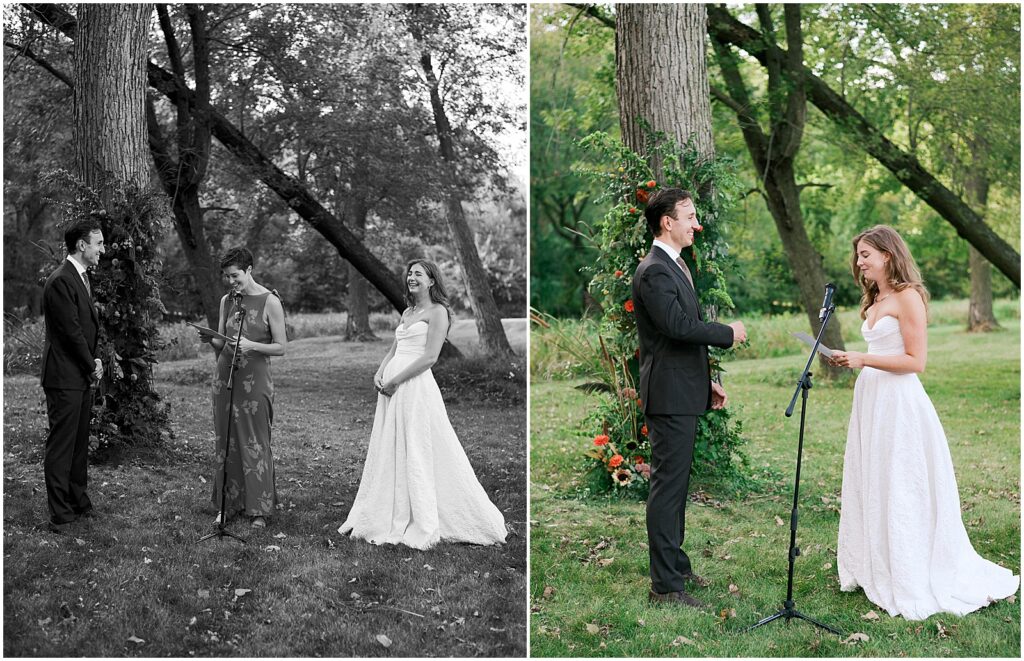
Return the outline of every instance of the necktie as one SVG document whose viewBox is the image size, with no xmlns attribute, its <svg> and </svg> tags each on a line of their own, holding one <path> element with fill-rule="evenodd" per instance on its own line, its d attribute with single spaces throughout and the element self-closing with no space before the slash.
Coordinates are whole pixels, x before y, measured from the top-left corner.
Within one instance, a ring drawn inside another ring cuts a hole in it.
<svg viewBox="0 0 1024 661">
<path fill-rule="evenodd" d="M 687 280 L 691 286 L 691 288 L 694 288 L 694 284 L 692 276 L 687 264 L 683 258 L 680 256 L 676 258 L 676 262 L 682 269 Z"/>
<path fill-rule="evenodd" d="M 87 270 L 82 273 L 82 278 L 86 289 L 91 299 L 91 286 Z"/>
</svg>

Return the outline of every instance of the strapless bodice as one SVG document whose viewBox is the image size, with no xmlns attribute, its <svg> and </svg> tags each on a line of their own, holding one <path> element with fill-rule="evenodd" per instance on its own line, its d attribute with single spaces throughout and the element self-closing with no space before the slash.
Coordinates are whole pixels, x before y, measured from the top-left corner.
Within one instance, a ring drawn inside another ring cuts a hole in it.
<svg viewBox="0 0 1024 661">
<path fill-rule="evenodd" d="M 396 355 L 420 355 L 424 352 L 426 344 L 427 332 L 429 324 L 425 321 L 421 320 L 406 326 L 404 322 L 400 324 L 395 330 L 395 334 L 397 342 Z"/>
<path fill-rule="evenodd" d="M 905 353 L 905 348 L 899 325 L 898 319 L 889 315 L 884 315 L 876 320 L 872 328 L 868 328 L 868 320 L 864 320 L 861 331 L 864 338 L 868 343 L 868 353 L 878 355 L 897 355 Z"/>
</svg>

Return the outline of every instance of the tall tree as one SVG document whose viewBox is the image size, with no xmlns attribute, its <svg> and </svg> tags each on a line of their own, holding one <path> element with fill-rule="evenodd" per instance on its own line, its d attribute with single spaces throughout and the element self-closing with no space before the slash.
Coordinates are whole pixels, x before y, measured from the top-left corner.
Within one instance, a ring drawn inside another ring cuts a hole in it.
<svg viewBox="0 0 1024 661">
<path fill-rule="evenodd" d="M 801 302 L 815 335 L 822 327 L 818 314 L 826 281 L 821 255 L 808 237 L 800 202 L 801 187 L 797 183 L 795 161 L 801 145 L 806 121 L 806 95 L 800 73 L 803 61 L 803 40 L 800 4 L 786 4 L 784 10 L 788 65 L 779 49 L 769 50 L 767 60 L 767 97 L 764 102 L 770 129 L 766 133 L 758 116 L 758 104 L 753 99 L 743 78 L 738 59 L 728 46 L 712 35 L 712 40 L 727 91 L 714 90 L 714 95 L 734 112 L 761 184 L 766 201 L 788 259 L 793 277 L 799 286 Z M 767 5 L 757 4 L 756 10 L 765 38 L 775 42 L 776 34 L 771 11 Z M 839 320 L 834 316 L 822 341 L 829 347 L 844 348 Z M 832 373 L 840 371 L 821 357 L 820 367 Z"/>
<path fill-rule="evenodd" d="M 845 99 L 805 65 L 792 72 L 803 80 L 809 100 L 845 132 L 856 137 L 858 145 L 893 173 L 896 178 L 930 206 L 955 228 L 960 235 L 977 249 L 1019 289 L 1020 285 L 1020 254 L 986 224 L 981 216 L 973 210 L 958 196 L 936 178 L 914 155 L 899 147 L 872 124 Z M 724 7 L 710 6 L 708 28 L 710 33 L 722 43 L 727 43 L 741 48 L 767 67 L 769 52 L 778 52 L 777 61 L 789 63 L 784 50 L 760 32 L 735 19 Z"/>
<path fill-rule="evenodd" d="M 442 80 L 435 69 L 435 52 L 426 37 L 425 27 L 440 30 L 450 29 L 456 21 L 447 22 L 449 7 L 413 5 L 408 26 L 416 45 L 425 86 L 428 93 L 437 136 L 446 196 L 446 218 L 453 238 L 474 314 L 481 345 L 489 355 L 509 357 L 512 353 L 473 236 L 466 219 L 462 197 L 465 187 L 460 179 L 458 171 L 459 160 L 455 150 L 452 127 L 442 95 Z M 439 61 L 443 68 L 450 63 L 457 64 L 460 59 L 480 57 L 481 53 L 473 54 L 452 49 L 442 53 Z M 455 86 L 461 83 L 449 77 L 448 85 Z M 498 56 L 512 57 L 514 53 L 503 53 Z M 457 44 L 458 40 L 448 40 Z"/>
<path fill-rule="evenodd" d="M 714 143 L 711 130 L 711 112 L 704 42 L 707 14 L 703 4 L 680 3 L 658 5 L 616 4 L 616 77 L 621 132 L 624 145 L 638 153 L 646 152 L 643 120 L 655 131 L 662 131 L 682 146 L 690 142 L 698 152 L 710 159 L 714 158 Z M 651 163 L 653 168 L 660 178 L 661 163 Z"/>
</svg>

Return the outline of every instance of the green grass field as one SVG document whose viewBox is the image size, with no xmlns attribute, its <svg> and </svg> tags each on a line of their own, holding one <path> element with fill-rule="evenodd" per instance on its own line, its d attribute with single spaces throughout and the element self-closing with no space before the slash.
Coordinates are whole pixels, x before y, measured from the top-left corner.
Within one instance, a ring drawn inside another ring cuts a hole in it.
<svg viewBox="0 0 1024 661">
<path fill-rule="evenodd" d="M 844 445 L 852 395 L 850 382 L 817 382 L 811 392 L 800 497 L 800 522 L 794 588 L 796 608 L 845 632 L 843 639 L 799 621 L 777 621 L 748 634 L 743 629 L 780 608 L 785 597 L 793 469 L 795 465 L 798 417 L 783 417 L 804 359 L 793 356 L 730 362 L 725 386 L 749 441 L 746 451 L 755 470 L 765 466 L 784 477 L 765 491 L 736 501 L 693 483 L 687 513 L 687 548 L 697 572 L 712 582 L 692 593 L 713 607 L 709 611 L 649 606 L 646 597 L 649 585 L 643 503 L 596 497 L 579 500 L 584 452 L 595 431 L 579 426 L 593 400 L 573 387 L 578 381 L 539 380 L 535 369 L 531 389 L 531 656 L 716 657 L 891 656 L 936 657 L 1019 657 L 1021 612 L 1015 597 L 962 618 L 939 614 L 919 623 L 891 617 L 862 594 L 839 591 L 835 554 Z M 928 369 L 921 377 L 945 426 L 958 478 L 964 520 L 975 548 L 987 558 L 1020 573 L 1020 318 L 1002 318 L 1003 332 L 968 336 L 957 322 L 930 326 Z M 847 344 L 851 350 L 865 350 L 863 340 Z M 865 634 L 866 640 L 849 640 L 853 633 Z"/>
<path fill-rule="evenodd" d="M 526 648 L 526 482 L 524 461 L 526 406 L 523 360 L 504 366 L 472 356 L 473 331 L 461 327 L 457 336 L 470 358 L 435 367 L 451 419 L 482 484 L 506 518 L 512 533 L 500 548 L 442 544 L 428 551 L 374 546 L 336 534 L 354 498 L 364 460 L 376 396 L 370 380 L 388 343 L 344 343 L 334 336 L 293 341 L 286 357 L 272 359 L 276 390 L 274 448 L 281 510 L 261 532 L 250 529 L 245 519 L 236 519 L 229 528 L 249 538 L 249 544 L 214 540 L 196 543 L 201 534 L 213 531 L 216 508 L 210 504 L 213 439 L 209 379 L 214 364 L 209 357 L 158 365 L 157 388 L 172 407 L 173 445 L 164 452 L 137 456 L 121 464 L 90 467 L 90 493 L 103 518 L 61 536 L 48 532 L 41 460 L 46 425 L 44 396 L 35 376 L 4 378 L 4 656 L 200 656 L 524 656 Z M 508 335 L 522 353 L 524 321 L 518 320 Z M 487 381 L 489 390 L 471 384 Z"/>
</svg>

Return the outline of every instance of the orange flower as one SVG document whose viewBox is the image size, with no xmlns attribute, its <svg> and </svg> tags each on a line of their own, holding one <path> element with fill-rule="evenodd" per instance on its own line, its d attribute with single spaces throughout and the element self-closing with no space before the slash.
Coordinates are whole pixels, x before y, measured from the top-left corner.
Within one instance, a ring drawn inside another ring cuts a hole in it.
<svg viewBox="0 0 1024 661">
<path fill-rule="evenodd" d="M 653 188 L 657 185 L 655 180 L 650 180 L 646 182 L 647 189 L 648 188 Z"/>
<path fill-rule="evenodd" d="M 641 203 L 647 203 L 649 196 L 647 191 L 642 188 L 637 188 L 636 194 L 637 200 Z"/>
<path fill-rule="evenodd" d="M 638 407 L 642 408 L 642 400 L 639 398 L 638 397 L 636 401 Z"/>
<path fill-rule="evenodd" d="M 699 232 L 703 230 L 703 226 L 699 224 L 698 224 L 695 229 L 696 232 Z"/>
<path fill-rule="evenodd" d="M 637 209 L 634 207 L 630 207 L 629 209 L 629 213 L 632 214 L 633 214 L 637 213 Z"/>
<path fill-rule="evenodd" d="M 619 270 L 616 270 L 614 274 L 616 278 L 622 277 L 623 275 L 623 271 Z"/>
<path fill-rule="evenodd" d="M 623 460 L 623 456 L 616 454 L 609 460 L 608 465 L 613 468 L 615 468 L 622 464 Z"/>
<path fill-rule="evenodd" d="M 643 424 L 641 428 L 641 432 L 644 436 L 648 436 L 648 428 L 646 424 Z"/>
<path fill-rule="evenodd" d="M 634 460 L 634 463 L 639 465 L 644 464 L 644 457 L 642 456 L 636 456 Z"/>
<path fill-rule="evenodd" d="M 633 301 L 630 299 L 624 303 L 624 308 L 627 312 L 631 312 L 631 314 L 634 310 L 634 305 Z"/>
<path fill-rule="evenodd" d="M 604 434 L 596 435 L 593 441 L 594 445 L 598 446 L 602 446 L 608 444 L 609 440 L 609 436 Z"/>
</svg>

